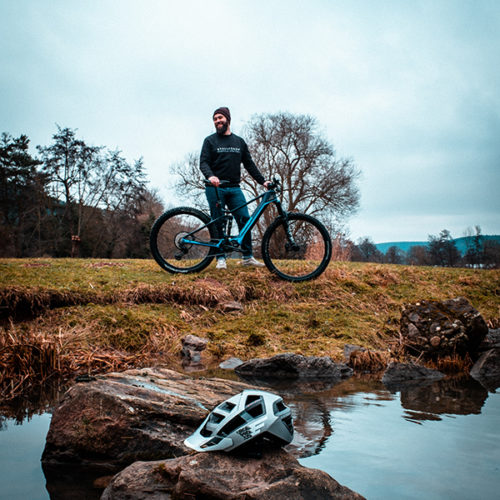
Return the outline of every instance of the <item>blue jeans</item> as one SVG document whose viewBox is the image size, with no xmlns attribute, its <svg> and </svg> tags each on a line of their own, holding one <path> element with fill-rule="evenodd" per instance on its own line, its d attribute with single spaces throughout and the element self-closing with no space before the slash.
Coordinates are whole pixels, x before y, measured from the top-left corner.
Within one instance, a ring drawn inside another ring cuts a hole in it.
<svg viewBox="0 0 500 500">
<path fill-rule="evenodd" d="M 240 187 L 230 187 L 218 188 L 220 200 L 222 206 L 217 206 L 216 192 L 214 187 L 208 186 L 205 189 L 206 196 L 209 206 L 212 219 L 222 216 L 222 207 L 227 207 L 233 215 L 240 231 L 250 218 L 248 208 L 246 205 L 236 210 L 235 209 L 246 203 L 244 195 Z M 243 258 L 247 258 L 252 257 L 252 250 L 251 231 L 248 231 L 243 240 L 241 245 Z M 217 236 L 222 239 L 222 222 L 216 225 Z"/>
</svg>

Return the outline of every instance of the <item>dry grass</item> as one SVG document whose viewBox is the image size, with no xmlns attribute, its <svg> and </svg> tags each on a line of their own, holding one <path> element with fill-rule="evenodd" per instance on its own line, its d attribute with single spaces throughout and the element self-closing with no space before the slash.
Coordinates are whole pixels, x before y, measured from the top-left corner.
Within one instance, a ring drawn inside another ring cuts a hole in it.
<svg viewBox="0 0 500 500">
<path fill-rule="evenodd" d="M 391 358 L 391 355 L 389 351 L 364 351 L 358 350 L 351 353 L 348 365 L 349 364 L 355 371 L 362 373 L 377 373 L 384 370 Z"/>
<path fill-rule="evenodd" d="M 464 357 L 455 354 L 453 355 L 447 356 L 426 362 L 426 366 L 430 368 L 437 370 L 449 375 L 459 375 L 468 374 L 473 365 L 473 361 L 468 354 Z"/>
<path fill-rule="evenodd" d="M 24 326 L 18 326 L 11 324 L 9 328 L 0 330 L 0 397 L 5 400 L 11 399 L 24 392 L 51 381 L 81 374 L 93 374 L 116 370 L 133 366 L 135 362 L 135 356 L 114 350 L 99 349 L 95 347 L 88 346 L 78 341 L 77 337 L 64 335 L 59 331 L 56 335 Z"/>
</svg>

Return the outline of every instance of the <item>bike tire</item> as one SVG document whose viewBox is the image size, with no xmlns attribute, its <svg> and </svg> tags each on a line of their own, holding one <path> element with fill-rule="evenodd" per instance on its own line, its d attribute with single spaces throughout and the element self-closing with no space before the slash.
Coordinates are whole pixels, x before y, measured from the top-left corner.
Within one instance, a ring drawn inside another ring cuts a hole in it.
<svg viewBox="0 0 500 500">
<path fill-rule="evenodd" d="M 288 213 L 287 215 L 276 218 L 265 231 L 262 242 L 262 256 L 267 268 L 282 279 L 293 282 L 300 282 L 315 279 L 325 271 L 331 259 L 332 247 L 330 235 L 324 225 L 318 220 L 310 215 L 299 213 Z M 286 233 L 286 224 L 288 224 L 296 246 L 292 248 Z"/>
<path fill-rule="evenodd" d="M 189 207 L 179 207 L 167 211 L 158 218 L 153 225 L 150 234 L 150 247 L 152 255 L 161 268 L 172 273 L 186 273 L 199 272 L 208 266 L 214 258 L 215 252 L 212 247 L 184 244 L 179 239 L 198 228 L 202 228 L 189 238 L 207 244 L 216 239 L 214 225 L 206 226 L 211 220 L 209 216 L 200 210 Z"/>
</svg>

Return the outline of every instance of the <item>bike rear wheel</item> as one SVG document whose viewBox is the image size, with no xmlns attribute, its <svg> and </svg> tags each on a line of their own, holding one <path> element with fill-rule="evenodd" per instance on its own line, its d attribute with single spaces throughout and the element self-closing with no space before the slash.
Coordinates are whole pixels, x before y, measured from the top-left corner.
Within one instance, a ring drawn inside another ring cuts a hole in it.
<svg viewBox="0 0 500 500">
<path fill-rule="evenodd" d="M 264 234 L 262 242 L 262 253 L 264 262 L 269 270 L 285 280 L 295 282 L 310 280 L 318 277 L 326 268 L 331 258 L 331 240 L 327 230 L 321 222 L 309 215 L 300 213 L 288 213 L 286 217 L 279 217 L 273 221 Z"/>
<path fill-rule="evenodd" d="M 150 248 L 155 261 L 164 269 L 173 273 L 187 273 L 200 271 L 207 267 L 214 258 L 214 248 L 196 243 L 202 243 L 207 245 L 216 238 L 214 234 L 215 229 L 207 225 L 210 221 L 210 217 L 202 211 L 189 207 L 180 207 L 168 211 L 161 215 L 153 225 L 150 235 Z M 185 240 L 193 241 L 193 243 L 186 242 Z"/>
</svg>

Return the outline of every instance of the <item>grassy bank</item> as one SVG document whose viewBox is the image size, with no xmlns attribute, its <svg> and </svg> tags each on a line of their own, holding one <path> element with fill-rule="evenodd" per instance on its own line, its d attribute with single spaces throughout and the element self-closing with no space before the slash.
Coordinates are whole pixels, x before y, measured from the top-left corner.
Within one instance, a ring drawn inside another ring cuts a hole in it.
<svg viewBox="0 0 500 500">
<path fill-rule="evenodd" d="M 465 296 L 492 326 L 498 326 L 500 315 L 500 271 L 434 268 L 334 262 L 317 281 L 293 284 L 276 279 L 265 269 L 243 269 L 231 261 L 227 272 L 217 272 L 213 266 L 198 275 L 171 275 L 161 270 L 152 260 L 0 259 L 0 313 L 2 320 L 0 343 L 0 381 L 5 395 L 31 380 L 46 379 L 56 372 L 68 376 L 77 373 L 93 373 L 158 362 L 178 367 L 182 337 L 191 333 L 211 340 L 204 359 L 214 363 L 233 355 L 245 359 L 292 351 L 306 355 L 327 355 L 341 360 L 344 345 L 348 343 L 383 351 L 393 348 L 398 336 L 400 309 L 403 304 L 424 299 L 442 299 Z M 228 311 L 226 304 L 236 300 L 243 305 L 243 311 Z"/>
</svg>

